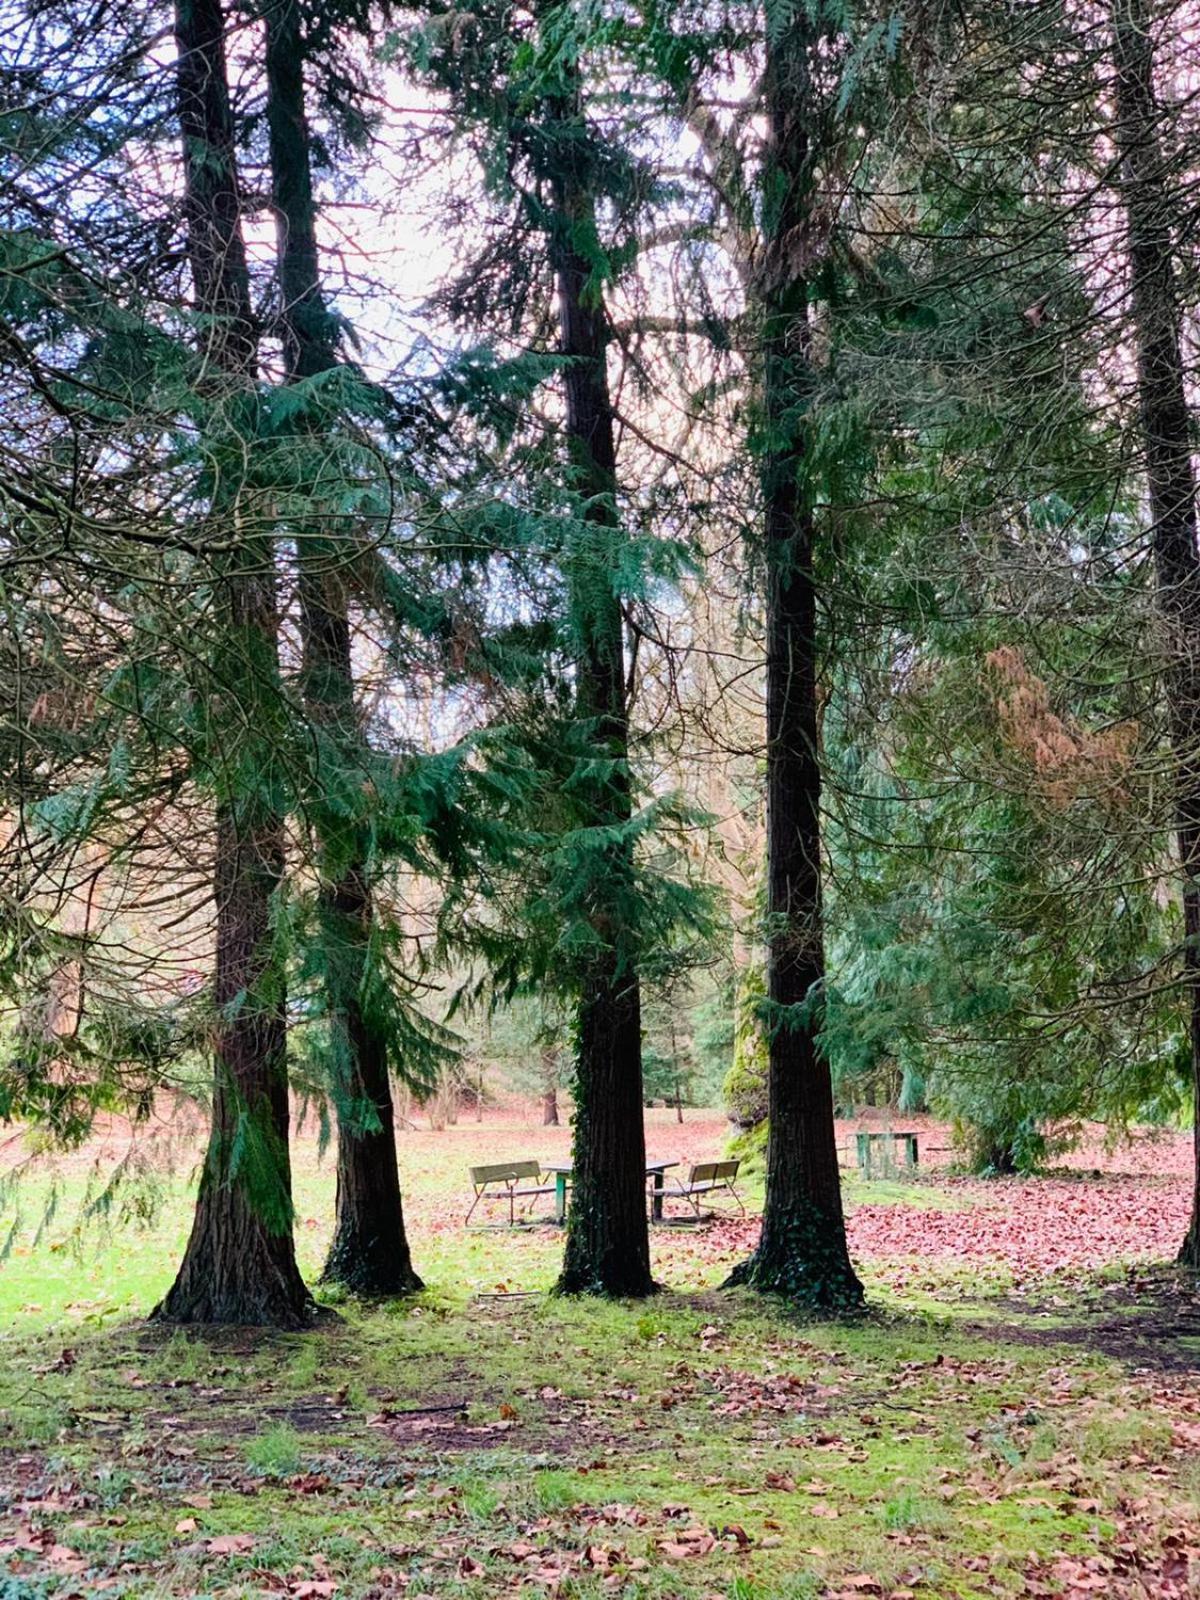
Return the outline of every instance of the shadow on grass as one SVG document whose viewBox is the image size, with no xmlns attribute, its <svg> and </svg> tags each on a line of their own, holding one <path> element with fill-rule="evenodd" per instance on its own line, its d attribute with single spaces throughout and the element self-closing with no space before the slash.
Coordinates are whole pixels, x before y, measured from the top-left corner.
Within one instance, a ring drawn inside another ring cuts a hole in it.
<svg viewBox="0 0 1200 1600">
<path fill-rule="evenodd" d="M 1025 1347 L 1069 1345 L 1116 1360 L 1138 1371 L 1181 1374 L 1200 1373 L 1200 1279 L 1194 1271 L 1170 1263 L 1125 1268 L 1120 1277 L 1106 1273 L 1059 1293 L 1048 1291 L 1043 1299 L 1002 1296 L 983 1301 L 990 1315 L 984 1321 L 960 1323 L 961 1332 L 972 1332 L 991 1342 L 1006 1342 Z"/>
</svg>

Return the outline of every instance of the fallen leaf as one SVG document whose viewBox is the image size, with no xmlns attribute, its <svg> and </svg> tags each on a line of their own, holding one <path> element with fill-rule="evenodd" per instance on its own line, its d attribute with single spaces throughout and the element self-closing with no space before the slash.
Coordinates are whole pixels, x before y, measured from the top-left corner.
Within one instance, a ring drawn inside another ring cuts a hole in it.
<svg viewBox="0 0 1200 1600">
<path fill-rule="evenodd" d="M 709 1538 L 707 1542 L 682 1543 L 673 1541 L 664 1541 L 659 1543 L 658 1548 L 667 1559 L 679 1559 L 707 1555 L 715 1546 L 715 1541 Z"/>
<path fill-rule="evenodd" d="M 206 1541 L 206 1548 L 210 1554 L 225 1555 L 245 1553 L 255 1548 L 257 1541 L 256 1536 L 248 1533 L 215 1536 Z"/>
</svg>

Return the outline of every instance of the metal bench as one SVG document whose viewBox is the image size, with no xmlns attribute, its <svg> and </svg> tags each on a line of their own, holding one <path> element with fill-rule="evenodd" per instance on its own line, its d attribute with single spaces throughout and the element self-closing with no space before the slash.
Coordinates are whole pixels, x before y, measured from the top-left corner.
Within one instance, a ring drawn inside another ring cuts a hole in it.
<svg viewBox="0 0 1200 1600">
<path fill-rule="evenodd" d="M 697 1218 L 701 1218 L 700 1197 L 719 1191 L 727 1192 L 736 1203 L 742 1215 L 746 1215 L 746 1208 L 734 1185 L 740 1166 L 740 1159 L 698 1163 L 690 1166 L 685 1178 L 673 1187 L 664 1190 L 664 1198 L 684 1198 L 695 1212 Z"/>
<path fill-rule="evenodd" d="M 516 1223 L 515 1204 L 517 1199 L 529 1199 L 535 1201 L 538 1197 L 555 1194 L 555 1184 L 542 1184 L 542 1167 L 538 1160 L 526 1160 L 473 1167 L 468 1170 L 475 1195 L 464 1219 L 464 1226 L 468 1225 L 475 1210 L 483 1199 L 507 1201 L 510 1215 L 509 1221 L 510 1227 Z M 529 1180 L 533 1180 L 533 1187 L 523 1187 Z"/>
</svg>

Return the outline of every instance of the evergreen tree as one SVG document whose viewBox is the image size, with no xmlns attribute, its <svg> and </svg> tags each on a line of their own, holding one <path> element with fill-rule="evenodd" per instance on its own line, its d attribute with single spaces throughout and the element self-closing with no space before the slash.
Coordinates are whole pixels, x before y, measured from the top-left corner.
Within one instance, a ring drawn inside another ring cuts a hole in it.
<svg viewBox="0 0 1200 1600">
<path fill-rule="evenodd" d="M 212 1127 L 190 1239 L 176 1279 L 154 1314 L 165 1321 L 255 1323 L 298 1328 L 311 1320 L 312 1304 L 296 1266 L 292 1233 L 284 970 L 275 931 L 284 863 L 284 816 L 273 771 L 279 679 L 274 553 L 241 491 L 244 458 L 258 431 L 256 328 L 251 307 L 225 46 L 226 19 L 219 0 L 178 0 L 175 11 L 178 111 L 183 157 L 188 254 L 210 406 L 209 447 L 214 465 L 207 518 L 210 535 L 228 542 L 229 556 L 217 579 L 247 714 L 243 740 L 216 769 L 216 1039 Z"/>
<path fill-rule="evenodd" d="M 558 296 L 560 349 L 564 357 L 565 427 L 572 464 L 572 486 L 581 499 L 589 531 L 568 571 L 580 642 L 575 666 L 578 714 L 591 728 L 602 767 L 583 799 L 589 826 L 614 834 L 613 844 L 596 862 L 594 923 L 603 933 L 582 977 L 576 1044 L 573 1190 L 560 1288 L 642 1296 L 651 1290 L 645 1185 L 640 985 L 632 957 L 633 942 L 612 920 L 622 912 L 621 886 L 631 874 L 629 745 L 624 623 L 610 572 L 620 562 L 615 427 L 607 374 L 607 319 L 603 296 L 603 263 L 597 252 L 597 175 L 581 101 L 582 89 L 574 59 L 578 45 L 567 30 L 555 37 L 566 16 L 551 11 L 540 20 L 561 65 L 544 89 L 546 113 L 539 144 L 550 200 L 546 222 Z"/>
<path fill-rule="evenodd" d="M 157 454 L 190 385 L 190 359 L 158 317 L 167 277 L 157 216 L 137 165 L 123 162 L 126 141 L 158 139 L 164 108 L 136 71 L 158 24 L 136 7 L 101 35 L 89 35 L 76 5 L 63 2 L 14 12 L 11 52 L 0 65 L 0 324 L 4 346 L 0 675 L 0 785 L 7 819 L 0 851 L 0 981 L 14 1029 L 0 1078 L 5 1113 L 40 1123 L 55 1141 L 71 1145 L 85 1137 L 98 1106 L 144 1113 L 158 1083 L 206 1032 L 196 1004 L 149 994 L 144 978 L 164 944 L 151 883 L 167 816 L 176 826 L 191 805 L 175 736 L 181 719 L 159 691 L 171 669 L 170 612 L 189 608 L 176 585 L 189 534 L 159 515 L 165 482 Z M 211 885 L 210 815 L 180 833 L 198 848 L 180 851 L 177 916 Z M 124 880 L 145 921 L 141 943 L 113 904 L 112 882 Z M 47 205 L 49 193 L 72 196 L 70 205 Z"/>
<path fill-rule="evenodd" d="M 641 980 L 643 965 L 665 959 L 675 926 L 697 928 L 703 919 L 698 901 L 660 874 L 653 888 L 636 857 L 656 822 L 669 822 L 670 806 L 636 807 L 630 749 L 629 670 L 624 609 L 645 584 L 647 567 L 670 571 L 671 555 L 639 548 L 623 525 L 614 412 L 607 367 L 611 336 L 606 294 L 636 256 L 636 217 L 646 173 L 588 115 L 587 62 L 602 48 L 609 20 L 603 7 L 544 4 L 513 10 L 479 2 L 425 28 L 412 45 L 420 69 L 449 96 L 454 117 L 479 145 L 493 198 L 508 209 L 510 231 L 504 260 L 488 247 L 442 298 L 459 315 L 503 303 L 519 336 L 545 344 L 549 317 L 558 325 L 554 364 L 542 366 L 561 380 L 563 463 L 549 473 L 530 523 L 533 538 L 561 575 L 562 609 L 558 634 L 569 674 L 571 705 L 565 708 L 561 676 L 535 726 L 551 787 L 541 824 L 554 832 L 541 867 L 526 858 L 522 919 L 547 979 L 574 996 L 574 1187 L 560 1285 L 564 1291 L 640 1295 L 651 1293 L 647 1223 L 641 1046 Z M 545 505 L 552 494 L 558 500 L 549 525 Z M 547 525 L 558 543 L 546 549 Z"/>
<path fill-rule="evenodd" d="M 831 531 L 841 511 L 839 469 L 821 446 L 817 409 L 822 367 L 814 347 L 819 309 L 835 277 L 830 240 L 837 218 L 821 185 L 861 142 L 862 75 L 873 48 L 872 22 L 839 6 L 772 4 L 689 10 L 645 6 L 637 47 L 700 148 L 701 176 L 717 207 L 701 203 L 686 235 L 721 246 L 733 270 L 736 317 L 709 317 L 706 330 L 718 345 L 733 326 L 744 366 L 747 457 L 755 467 L 762 520 L 745 529 L 762 622 L 765 671 L 763 759 L 766 795 L 766 993 L 760 1008 L 768 1052 L 769 1146 L 763 1232 L 754 1255 L 731 1279 L 824 1307 L 853 1308 L 862 1290 L 848 1258 L 838 1170 L 829 1062 L 821 1040 L 825 992 L 822 877 L 820 712 L 824 646 L 818 627 L 818 588 L 832 571 L 835 552 Z M 717 109 L 738 71 L 753 76 L 757 85 L 732 119 Z M 696 325 L 685 320 L 674 329 L 689 338 Z"/>
<path fill-rule="evenodd" d="M 892 1058 L 963 1126 L 974 1160 L 996 1170 L 1032 1164 L 1090 1114 L 1112 1123 L 1173 1103 L 1177 1075 L 1166 978 L 1174 912 L 1162 904 L 1161 819 L 1151 781 L 1160 724 L 1145 699 L 1146 567 L 1129 553 L 1141 544 L 1139 495 L 1128 479 L 1124 390 L 1097 406 L 1121 337 L 1107 312 L 1108 285 L 1082 240 L 1107 223 L 1112 201 L 1104 161 L 1089 167 L 1108 33 L 1048 5 L 1012 17 L 987 6 L 939 39 L 937 90 L 953 108 L 929 142 L 914 121 L 899 147 L 907 176 L 869 205 L 848 259 L 852 275 L 826 331 L 844 400 L 831 419 L 843 438 L 863 414 L 892 432 L 859 493 L 866 504 L 888 507 L 886 520 L 858 516 L 838 562 L 839 638 L 853 643 L 832 685 L 824 725 L 833 896 L 826 1039 L 838 1081 Z"/>
<path fill-rule="evenodd" d="M 759 295 L 762 428 L 759 446 L 764 518 L 766 673 L 768 1115 L 770 1120 L 762 1233 L 754 1255 L 730 1279 L 824 1306 L 853 1307 L 863 1296 L 847 1250 L 834 1129 L 831 1072 L 819 1038 L 824 981 L 815 558 L 816 517 L 806 414 L 811 402 L 810 288 L 803 264 L 816 256 L 819 224 L 815 213 L 814 128 L 818 121 L 812 80 L 817 52 L 829 48 L 829 33 L 804 9 L 767 6 L 765 25 L 763 109 L 767 125 L 761 185 L 763 237 Z"/>
<path fill-rule="evenodd" d="M 282 1021 L 285 971 L 294 982 L 289 1008 L 297 1082 L 332 1098 L 350 1132 L 378 1133 L 379 1115 L 349 1080 L 339 994 L 348 993 L 387 1069 L 424 1088 L 452 1052 L 452 1039 L 413 999 L 422 979 L 396 959 L 405 935 L 394 903 L 350 931 L 311 888 L 310 861 L 329 876 L 365 864 L 371 896 L 401 871 L 441 880 L 431 942 L 458 935 L 472 896 L 487 897 L 472 850 L 501 854 L 516 777 L 484 762 L 478 738 L 426 753 L 377 713 L 369 730 L 336 683 L 333 709 L 308 691 L 330 683 L 288 648 L 285 673 L 264 640 L 269 607 L 259 613 L 253 659 L 227 604 L 241 549 L 264 594 L 288 576 L 292 550 L 315 583 L 334 577 L 333 603 L 304 610 L 285 586 L 284 640 L 314 616 L 347 657 L 349 601 L 383 624 L 365 657 L 402 683 L 410 659 L 427 684 L 465 675 L 449 634 L 447 595 L 462 541 L 441 565 L 406 550 L 406 525 L 392 514 L 399 450 L 428 461 L 442 422 L 416 385 L 393 393 L 344 362 L 272 385 L 248 368 L 215 369 L 230 320 L 214 321 L 182 278 L 187 256 L 173 249 L 161 167 L 150 167 L 147 190 L 127 194 L 124 139 L 160 140 L 179 108 L 148 102 L 133 75 L 140 121 L 116 119 L 109 80 L 96 92 L 96 133 L 67 94 L 68 140 L 37 146 L 57 168 L 70 148 L 104 186 L 94 208 L 66 211 L 34 248 L 50 270 L 27 273 L 17 311 L 39 361 L 20 390 L 20 408 L 43 428 L 27 482 L 40 488 L 17 526 L 23 575 L 39 550 L 42 580 L 6 589 L 17 662 L 32 645 L 43 667 L 16 672 L 11 730 L 30 728 L 0 749 L 5 794 L 24 810 L 28 825 L 3 842 L 4 894 L 16 914 L 4 921 L 0 977 L 24 1024 L 0 1080 L 0 1105 L 72 1145 L 86 1137 L 98 1108 L 145 1116 L 167 1090 L 204 1098 L 202 1060 L 213 1038 L 263 1012 Z M 229 960 L 222 954 L 222 1012 L 202 974 L 211 957 L 212 808 L 228 805 L 294 819 L 292 877 L 270 880 L 268 936 L 248 953 L 268 995 L 229 989 Z M 215 1109 L 228 1140 L 215 1139 L 209 1165 L 216 1191 L 243 1186 L 272 1232 L 286 1208 L 286 1162 L 232 1091 Z M 240 357 L 264 328 L 235 232 L 248 198 L 220 194 L 220 214 L 232 231 L 227 267 L 238 294 Z M 309 15 L 305 47 L 334 58 L 328 8 Z M 327 106 L 348 90 L 335 61 L 318 75 Z M 122 34 L 114 73 L 121 83 L 140 58 Z M 318 278 L 319 314 L 305 330 L 334 344 Z M 241 130 L 247 166 L 254 156 L 255 97 Z M 214 169 L 239 183 L 229 144 Z M 37 234 L 28 225 L 12 245 L 26 255 Z M 189 351 L 181 333 L 200 335 L 202 354 Z M 372 1159 L 367 1184 L 387 1177 Z"/>
<path fill-rule="evenodd" d="M 369 781 L 354 680 L 349 592 L 357 556 L 355 529 L 330 503 L 297 529 L 304 702 L 314 730 L 317 758 L 308 811 L 316 834 L 320 875 L 318 929 L 338 1133 L 336 1222 L 323 1277 L 365 1294 L 401 1294 L 422 1287 L 412 1266 L 403 1218 L 389 1071 L 388 1012 L 372 993 L 387 977 L 376 969 L 368 825 L 353 813 L 353 795 Z M 321 422 L 327 419 L 329 392 L 321 381 L 338 366 L 337 322 L 322 289 L 304 75 L 309 52 L 299 0 L 272 0 L 265 10 L 265 62 L 272 193 L 277 225 L 279 286 L 287 381 L 303 388 L 313 446 L 322 449 Z"/>
<path fill-rule="evenodd" d="M 1196 480 L 1192 456 L 1192 422 L 1187 397 L 1172 222 L 1174 207 L 1161 135 L 1162 116 L 1154 76 L 1153 16 L 1146 0 L 1113 0 L 1112 19 L 1116 104 L 1116 137 L 1121 160 L 1120 185 L 1127 215 L 1129 276 L 1144 466 L 1147 481 L 1156 587 L 1164 638 L 1164 675 L 1174 767 L 1177 847 L 1182 884 L 1184 939 L 1182 956 L 1194 1094 L 1194 1157 L 1192 1218 L 1179 1257 L 1187 1265 L 1200 1266 L 1200 552 L 1197 548 Z"/>
</svg>

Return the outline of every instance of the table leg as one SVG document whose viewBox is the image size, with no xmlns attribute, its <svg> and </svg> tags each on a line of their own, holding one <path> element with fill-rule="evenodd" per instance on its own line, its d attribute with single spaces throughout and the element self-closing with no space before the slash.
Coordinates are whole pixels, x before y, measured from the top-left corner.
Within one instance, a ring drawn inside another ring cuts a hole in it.
<svg viewBox="0 0 1200 1600">
<path fill-rule="evenodd" d="M 566 1211 L 567 1174 L 560 1172 L 555 1174 L 555 1221 L 560 1224 L 565 1223 Z"/>
<path fill-rule="evenodd" d="M 663 1219 L 663 1196 L 665 1176 L 665 1172 L 660 1171 L 653 1173 L 652 1196 L 652 1221 L 661 1223 Z"/>
</svg>

